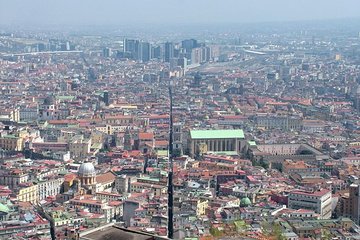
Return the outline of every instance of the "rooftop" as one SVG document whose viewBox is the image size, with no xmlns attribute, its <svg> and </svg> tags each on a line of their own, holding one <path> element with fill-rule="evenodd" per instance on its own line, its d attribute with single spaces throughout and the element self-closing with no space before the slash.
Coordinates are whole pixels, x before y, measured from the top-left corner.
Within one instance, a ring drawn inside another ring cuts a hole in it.
<svg viewBox="0 0 360 240">
<path fill-rule="evenodd" d="M 97 239 L 107 239 L 112 240 L 110 239 L 135 240 L 144 240 L 155 239 L 153 240 L 162 239 L 166 239 L 168 238 L 155 236 L 147 233 L 137 232 L 139 231 L 133 231 L 115 226 L 109 226 L 104 228 L 99 227 L 97 231 L 92 231 L 87 234 L 86 233 L 81 235 L 80 239 L 96 240 Z"/>
<path fill-rule="evenodd" d="M 234 138 L 244 138 L 244 134 L 243 130 L 235 129 L 233 130 L 192 130 L 190 131 L 191 139 L 215 139 Z"/>
</svg>

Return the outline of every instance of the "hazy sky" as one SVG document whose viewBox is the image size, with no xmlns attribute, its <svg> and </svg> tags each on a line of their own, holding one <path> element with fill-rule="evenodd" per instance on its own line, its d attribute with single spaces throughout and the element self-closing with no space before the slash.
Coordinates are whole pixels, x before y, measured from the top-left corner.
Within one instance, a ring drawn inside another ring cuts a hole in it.
<svg viewBox="0 0 360 240">
<path fill-rule="evenodd" d="M 182 24 L 188 24 L 195 23 L 199 24 L 206 23 L 240 23 L 253 22 L 307 20 L 320 19 L 355 18 L 360 18 L 360 0 L 0 0 L 0 25 L 7 25 L 11 24 L 22 25 L 43 25 L 54 24 L 77 25 L 111 25 L 126 25 L 150 23 Z"/>
</svg>

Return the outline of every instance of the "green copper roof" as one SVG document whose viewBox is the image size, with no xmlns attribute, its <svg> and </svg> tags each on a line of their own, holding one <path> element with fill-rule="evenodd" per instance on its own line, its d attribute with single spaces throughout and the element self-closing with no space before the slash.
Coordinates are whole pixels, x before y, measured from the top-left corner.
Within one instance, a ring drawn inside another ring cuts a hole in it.
<svg viewBox="0 0 360 240">
<path fill-rule="evenodd" d="M 158 156 L 168 156 L 168 151 L 166 150 L 157 150 L 156 152 Z"/>
<path fill-rule="evenodd" d="M 243 198 L 242 198 L 240 202 L 240 206 L 243 207 L 250 206 L 251 204 L 251 200 L 249 198 L 245 197 Z"/>
<path fill-rule="evenodd" d="M 251 146 L 256 146 L 257 145 L 255 141 L 248 141 L 248 144 Z"/>
<path fill-rule="evenodd" d="M 8 206 L 4 205 L 5 204 L 0 203 L 0 212 L 4 212 L 9 213 L 10 212 L 10 208 L 9 210 Z"/>
<path fill-rule="evenodd" d="M 223 156 L 237 156 L 239 155 L 237 151 L 229 151 L 215 152 L 209 151 L 206 153 L 213 154 Z"/>
<path fill-rule="evenodd" d="M 13 138 L 11 139 L 19 138 L 13 135 L 6 135 L 2 137 L 5 138 Z"/>
<path fill-rule="evenodd" d="M 56 99 L 63 100 L 71 100 L 75 99 L 75 96 L 56 96 Z"/>
<path fill-rule="evenodd" d="M 244 138 L 244 134 L 243 130 L 235 129 L 233 130 L 192 130 L 190 131 L 191 139 L 213 139 L 240 138 Z"/>
</svg>

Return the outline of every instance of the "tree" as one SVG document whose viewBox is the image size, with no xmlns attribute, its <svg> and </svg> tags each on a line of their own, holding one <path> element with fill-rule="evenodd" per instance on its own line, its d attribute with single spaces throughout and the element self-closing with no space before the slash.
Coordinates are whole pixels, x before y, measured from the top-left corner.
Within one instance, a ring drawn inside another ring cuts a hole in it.
<svg viewBox="0 0 360 240">
<path fill-rule="evenodd" d="M 330 231 L 327 229 L 321 229 L 321 240 L 330 240 L 332 239 L 332 235 Z"/>
<path fill-rule="evenodd" d="M 265 162 L 263 157 L 262 156 L 259 162 L 260 166 L 264 168 L 264 169 L 268 169 L 269 168 L 269 164 L 266 162 Z"/>
<path fill-rule="evenodd" d="M 215 237 L 219 237 L 222 236 L 222 232 L 217 228 L 211 227 L 209 231 L 210 231 L 210 234 Z"/>
<path fill-rule="evenodd" d="M 274 227 L 273 228 L 273 236 L 274 236 L 276 240 L 283 240 L 287 239 L 283 236 L 283 233 L 281 227 L 279 223 L 275 223 Z"/>
<path fill-rule="evenodd" d="M 284 240 L 286 239 L 283 235 L 282 229 L 280 224 L 279 223 L 271 224 L 269 222 L 265 221 L 261 223 L 262 231 L 262 232 L 268 239 L 277 240 Z"/>
<path fill-rule="evenodd" d="M 173 152 L 172 157 L 180 157 L 181 155 L 181 150 L 179 149 L 174 149 Z"/>
</svg>

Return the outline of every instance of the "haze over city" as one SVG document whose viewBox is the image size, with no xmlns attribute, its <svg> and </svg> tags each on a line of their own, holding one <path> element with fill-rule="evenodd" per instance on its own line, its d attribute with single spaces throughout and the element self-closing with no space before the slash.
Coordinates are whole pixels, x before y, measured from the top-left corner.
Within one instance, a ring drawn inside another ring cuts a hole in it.
<svg viewBox="0 0 360 240">
<path fill-rule="evenodd" d="M 232 239 L 263 240 L 360 240 L 360 1 L 356 0 L 140 0 L 136 1 L 110 0 L 0 0 L 0 239 L 30 240 L 101 240 L 106 239 L 135 240 L 227 240 Z"/>
<path fill-rule="evenodd" d="M 95 0 L 80 0 L 76 1 L 68 0 L 58 1 L 36 0 L 29 1 L 15 0 L 8 1 L 2 0 L 0 3 L 0 24 L 9 25 L 59 25 L 63 24 L 68 25 L 130 25 L 153 24 L 184 24 L 189 25 L 193 24 L 234 23 L 264 22 L 277 21 L 322 20 L 327 19 L 360 18 L 360 2 L 356 0 L 348 0 L 344 1 L 338 0 L 297 0 L 293 1 L 285 0 L 226 0 L 222 1 L 214 0 L 156 0 L 152 1 L 148 0 L 141 0 L 135 1 L 125 0 L 105 0 L 101 1 Z"/>
</svg>

